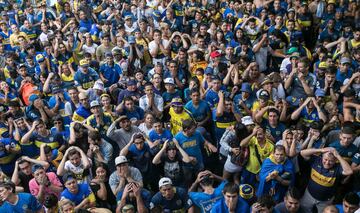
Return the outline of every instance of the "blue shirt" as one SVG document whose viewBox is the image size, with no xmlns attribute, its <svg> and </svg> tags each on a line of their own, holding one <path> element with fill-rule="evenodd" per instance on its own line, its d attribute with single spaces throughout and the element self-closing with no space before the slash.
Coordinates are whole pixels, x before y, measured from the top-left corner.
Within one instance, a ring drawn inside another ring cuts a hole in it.
<svg viewBox="0 0 360 213">
<path fill-rule="evenodd" d="M 197 165 L 203 165 L 203 159 L 201 149 L 204 145 L 205 140 L 203 136 L 202 136 L 200 132 L 196 131 L 195 132 L 191 137 L 186 136 L 182 131 L 175 135 L 175 139 L 177 140 L 179 144 L 189 156 L 195 157 L 197 160 Z"/>
<path fill-rule="evenodd" d="M 92 193 L 90 186 L 86 183 L 82 184 L 78 184 L 78 192 L 77 194 L 73 194 L 66 188 L 61 194 L 61 198 L 65 198 L 70 200 L 76 204 L 74 205 L 78 205 L 86 198 Z"/>
<path fill-rule="evenodd" d="M 219 102 L 219 98 L 218 93 L 211 89 L 206 93 L 205 100 L 205 102 L 206 100 L 209 104 L 211 108 L 212 108 L 216 107 L 218 102 Z"/>
<path fill-rule="evenodd" d="M 122 113 L 121 114 L 121 115 L 125 115 L 131 120 L 139 120 L 137 121 L 144 119 L 144 115 L 145 113 L 143 109 L 137 106 L 134 106 L 135 109 L 132 111 L 130 111 L 125 108 L 124 108 Z"/>
<path fill-rule="evenodd" d="M 173 188 L 175 192 L 174 197 L 170 200 L 165 199 L 161 194 L 162 193 L 158 192 L 152 197 L 150 205 L 150 210 L 154 209 L 154 208 L 159 206 L 162 207 L 163 212 L 184 212 L 192 206 L 192 202 L 188 197 L 187 191 L 184 189 L 179 187 L 175 187 Z"/>
<path fill-rule="evenodd" d="M 87 89 L 92 88 L 95 82 L 95 81 L 99 79 L 99 76 L 96 71 L 89 67 L 87 73 L 85 73 L 80 70 L 79 70 L 75 73 L 74 78 L 76 86 L 82 86 L 82 88 L 86 90 Z"/>
<path fill-rule="evenodd" d="M 0 211 L 3 213 L 14 213 L 33 212 L 38 211 L 42 209 L 42 206 L 36 198 L 36 197 L 28 193 L 18 193 L 17 196 L 18 196 L 18 200 L 16 204 L 14 205 L 13 205 L 6 201 L 0 206 Z"/>
<path fill-rule="evenodd" d="M 353 144 L 352 143 L 347 147 L 345 147 L 341 145 L 339 140 L 337 140 L 329 145 L 329 147 L 331 147 L 335 148 L 340 155 L 341 156 L 348 162 L 351 163 L 352 157 L 358 152 L 358 148 Z"/>
<path fill-rule="evenodd" d="M 202 213 L 210 213 L 210 212 L 213 207 L 215 203 L 223 197 L 222 191 L 224 187 L 224 186 L 227 182 L 228 181 L 224 181 L 216 188 L 215 188 L 213 193 L 211 194 L 207 194 L 203 192 L 190 192 L 189 195 L 190 198 L 194 204 L 195 205 L 200 209 Z"/>
<path fill-rule="evenodd" d="M 195 120 L 195 121 L 199 122 L 205 119 L 207 115 L 211 112 L 208 104 L 206 101 L 200 100 L 199 104 L 196 108 L 193 104 L 192 100 L 185 105 L 185 109 L 187 109 L 192 115 Z"/>
<path fill-rule="evenodd" d="M 286 130 L 286 126 L 282 123 L 278 122 L 278 124 L 275 128 L 271 127 L 268 120 L 267 119 L 263 119 L 261 126 L 266 129 L 266 131 L 270 133 L 272 135 L 276 142 L 282 139 L 282 133 Z"/>
<path fill-rule="evenodd" d="M 105 87 L 109 87 L 114 84 L 118 82 L 119 79 L 121 74 L 122 74 L 122 71 L 119 65 L 114 63 L 114 65 L 112 66 L 108 65 L 108 63 L 104 63 L 106 64 L 101 65 L 99 71 L 103 76 L 104 78 L 108 80 L 108 81 L 104 83 Z"/>
<path fill-rule="evenodd" d="M 331 169 L 325 169 L 322 163 L 322 157 L 313 156 L 311 160 L 311 173 L 307 189 L 311 195 L 316 199 L 321 201 L 325 201 L 329 199 L 335 195 L 337 186 L 339 182 L 342 175 L 342 168 L 339 163 L 335 164 Z"/>
<path fill-rule="evenodd" d="M 229 211 L 229 210 L 225 203 L 225 199 L 223 197 L 222 199 L 216 202 L 210 212 L 213 213 L 228 213 Z M 249 213 L 250 211 L 249 205 L 248 205 L 246 201 L 245 201 L 240 197 L 239 196 L 235 211 L 237 213 Z"/>
</svg>

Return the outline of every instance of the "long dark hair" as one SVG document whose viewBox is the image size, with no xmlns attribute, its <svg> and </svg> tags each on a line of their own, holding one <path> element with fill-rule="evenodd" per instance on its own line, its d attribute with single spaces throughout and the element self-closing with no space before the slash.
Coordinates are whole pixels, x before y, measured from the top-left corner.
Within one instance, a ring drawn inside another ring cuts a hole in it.
<svg viewBox="0 0 360 213">
<path fill-rule="evenodd" d="M 236 123 L 234 128 L 237 139 L 240 141 L 247 137 L 248 135 L 249 137 L 249 133 L 245 125 L 240 122 L 238 122 Z"/>
</svg>

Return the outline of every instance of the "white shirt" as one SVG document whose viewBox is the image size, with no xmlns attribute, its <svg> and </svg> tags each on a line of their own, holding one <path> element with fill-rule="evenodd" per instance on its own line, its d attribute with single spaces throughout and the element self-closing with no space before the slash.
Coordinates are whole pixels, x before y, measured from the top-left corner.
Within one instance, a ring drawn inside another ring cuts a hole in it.
<svg viewBox="0 0 360 213">
<path fill-rule="evenodd" d="M 139 100 L 139 105 L 144 111 L 148 111 L 150 109 L 149 100 L 147 96 L 148 95 L 146 95 L 142 96 Z M 154 101 L 155 105 L 160 112 L 164 111 L 163 110 L 163 106 L 164 102 L 162 97 L 156 94 L 154 94 Z"/>
</svg>

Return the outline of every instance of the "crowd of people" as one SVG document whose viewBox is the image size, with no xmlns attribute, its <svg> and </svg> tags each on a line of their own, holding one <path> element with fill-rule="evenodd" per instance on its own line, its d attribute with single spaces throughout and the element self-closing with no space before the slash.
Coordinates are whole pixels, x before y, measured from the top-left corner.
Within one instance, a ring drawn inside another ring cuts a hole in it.
<svg viewBox="0 0 360 213">
<path fill-rule="evenodd" d="M 148 212 L 255 213 L 360 213 L 360 207 L 360 0 L 354 0 L 76 0 L 0 0 L 0 212 L 47 212 L 51 213 L 92 212 L 144 213 Z"/>
</svg>

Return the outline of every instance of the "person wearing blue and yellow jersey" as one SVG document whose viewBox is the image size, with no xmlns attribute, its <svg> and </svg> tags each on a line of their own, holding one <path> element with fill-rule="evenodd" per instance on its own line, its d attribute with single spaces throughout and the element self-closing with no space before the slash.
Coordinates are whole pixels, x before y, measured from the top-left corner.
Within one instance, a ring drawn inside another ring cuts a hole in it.
<svg viewBox="0 0 360 213">
<path fill-rule="evenodd" d="M 317 208 L 318 212 L 322 212 L 322 211 L 327 205 L 331 204 L 335 196 L 336 190 L 343 176 L 349 176 L 353 174 L 352 168 L 340 155 L 335 148 L 327 147 L 328 148 L 316 149 L 306 149 L 301 151 L 301 156 L 306 160 L 310 160 L 311 166 L 311 170 L 310 179 L 304 195 L 301 200 L 301 205 L 304 209 L 306 213 L 311 213 L 314 206 Z"/>
<path fill-rule="evenodd" d="M 121 67 L 117 64 L 114 63 L 114 59 L 112 54 L 113 53 L 109 52 L 105 54 L 106 63 L 102 64 L 100 67 L 99 71 L 99 75 L 103 82 L 104 82 L 104 86 L 107 88 L 114 84 L 116 84 L 119 80 L 120 77 L 122 73 Z"/>
<path fill-rule="evenodd" d="M 291 115 L 291 119 L 294 120 L 301 118 L 304 122 L 309 123 L 322 120 L 324 122 L 328 121 L 326 116 L 318 104 L 317 100 L 313 97 L 308 97 L 300 106 L 299 108 L 294 111 Z"/>
<path fill-rule="evenodd" d="M 73 55 L 73 53 L 67 50 L 64 43 L 59 43 L 59 40 L 57 39 L 55 39 L 54 55 L 59 66 L 60 66 L 66 63 L 73 67 L 75 67 Z"/>
<path fill-rule="evenodd" d="M 67 115 L 65 111 L 65 105 L 66 101 L 69 101 L 70 99 L 67 93 L 62 89 L 58 86 L 54 86 L 52 89 L 52 93 L 53 95 L 49 100 L 48 104 L 53 113 L 60 115 L 63 118 L 64 124 L 68 125 L 71 123 L 71 119 L 70 115 Z"/>
<path fill-rule="evenodd" d="M 268 117 L 268 113 L 266 109 L 263 113 L 260 112 L 262 111 L 266 108 L 267 110 L 271 105 L 272 107 L 273 103 L 271 100 L 271 98 L 269 92 L 266 90 L 261 90 L 258 96 L 258 100 L 255 101 L 251 109 L 252 113 L 252 117 L 254 117 L 255 118 L 257 114 L 262 114 L 262 119 L 263 118 L 267 119 Z"/>
<path fill-rule="evenodd" d="M 192 119 L 190 112 L 189 112 L 185 109 L 184 108 L 183 102 L 181 98 L 173 98 L 171 102 L 171 106 L 169 112 L 170 117 L 170 121 L 171 131 L 172 135 L 175 135 L 182 130 L 182 125 L 183 121 L 188 119 Z"/>
<path fill-rule="evenodd" d="M 111 114 L 104 112 L 103 111 L 99 102 L 95 100 L 90 103 L 90 109 L 92 113 L 86 120 L 86 125 L 87 125 L 93 128 L 93 130 L 98 131 L 101 135 L 102 137 L 108 141 L 111 139 L 107 138 L 106 133 L 108 129 L 113 122 L 113 118 L 112 118 Z"/>
<path fill-rule="evenodd" d="M 21 150 L 19 145 L 14 139 L 8 138 L 4 138 L 0 136 L 0 167 L 1 169 L 6 175 L 11 176 L 14 170 L 15 166 L 15 162 Z"/>
<path fill-rule="evenodd" d="M 279 202 L 283 200 L 288 187 L 294 184 L 295 176 L 295 171 L 294 166 L 291 159 L 287 158 L 285 148 L 283 145 L 276 145 L 274 149 L 274 153 L 270 155 L 267 159 L 265 159 L 261 167 L 259 174 L 259 186 L 256 194 L 258 198 L 265 195 L 271 195 L 276 202 Z"/>
<path fill-rule="evenodd" d="M 39 33 L 37 29 L 34 27 L 32 25 L 30 22 L 31 21 L 25 20 L 23 24 L 20 28 L 21 31 L 25 33 L 30 40 L 31 41 L 35 41 L 37 38 Z"/>
<path fill-rule="evenodd" d="M 89 63 L 88 60 L 84 59 L 82 59 L 79 64 L 80 64 L 80 66 L 76 72 L 74 77 L 75 83 L 75 84 L 80 92 L 85 92 L 89 89 L 92 88 L 95 82 L 95 81 L 99 79 L 99 76 L 97 72 L 93 69 L 89 67 Z"/>
<path fill-rule="evenodd" d="M 335 142 L 330 143 L 329 147 L 332 147 L 336 149 L 340 156 L 341 156 L 350 164 L 354 155 L 358 152 L 358 147 L 353 144 L 355 137 L 353 128 L 345 126 L 346 127 L 343 127 L 339 135 L 339 140 L 333 141 Z"/>
<path fill-rule="evenodd" d="M 41 120 L 37 120 L 35 121 L 34 121 L 30 130 L 24 135 L 20 141 L 20 144 L 33 144 L 32 148 L 31 153 L 25 153 L 23 154 L 32 155 L 33 157 L 41 155 L 40 154 L 40 148 L 41 144 L 46 144 L 52 148 L 53 149 L 57 149 L 62 152 L 65 148 L 65 142 L 61 134 L 57 133 L 51 133 L 51 131 L 46 128 L 45 123 Z"/>
<path fill-rule="evenodd" d="M 297 14 L 297 20 L 301 28 L 302 34 L 303 32 L 303 37 L 305 41 L 307 47 L 312 46 L 309 44 L 313 44 L 316 40 L 313 39 L 313 31 L 312 33 L 313 27 L 313 17 L 312 13 L 309 12 L 308 4 L 305 0 L 301 3 L 301 7 L 298 9 Z"/>
<path fill-rule="evenodd" d="M 6 22 L 5 21 L 1 21 L 0 24 L 1 31 L 0 32 L 0 37 L 2 38 L 2 42 L 4 46 L 5 51 L 12 51 L 12 49 L 10 43 L 10 37 L 12 33 L 10 29 L 9 31 L 9 27 L 8 27 Z"/>
<path fill-rule="evenodd" d="M 261 169 L 261 165 L 266 158 L 270 156 L 274 149 L 274 144 L 266 137 L 266 133 L 264 129 L 260 126 L 256 126 L 253 130 L 251 134 L 240 142 L 240 147 L 249 147 L 250 154 L 249 155 L 249 159 L 247 164 L 241 175 L 241 182 L 247 184 L 257 187 L 258 183 L 257 176 Z"/>
<path fill-rule="evenodd" d="M 89 100 L 88 95 L 84 92 L 80 92 L 78 96 L 79 96 L 79 101 L 81 105 L 77 108 L 73 114 L 72 120 L 81 122 L 88 118 L 91 114 Z"/>
<path fill-rule="evenodd" d="M 95 206 L 96 200 L 94 193 L 91 190 L 90 186 L 86 183 L 78 184 L 76 178 L 73 174 L 69 173 L 66 173 L 63 177 L 63 181 L 66 188 L 61 194 L 61 199 L 68 199 L 72 201 L 76 206 L 75 208 L 84 209 L 90 208 Z"/>
<path fill-rule="evenodd" d="M 208 102 L 209 106 L 213 109 L 217 107 L 217 103 L 219 103 L 219 97 L 218 92 L 220 91 L 221 87 L 221 81 L 219 77 L 217 76 L 212 76 L 211 79 L 211 87 L 206 93 L 205 98 L 204 100 Z"/>
<path fill-rule="evenodd" d="M 236 113 L 234 108 L 233 103 L 229 97 L 225 97 L 225 95 L 223 91 L 221 91 L 217 94 L 219 94 L 219 101 L 217 107 L 213 111 L 213 118 L 215 125 L 215 134 L 217 142 L 219 142 L 226 129 L 231 126 L 235 125 L 236 121 L 241 121 L 240 114 Z"/>
</svg>

